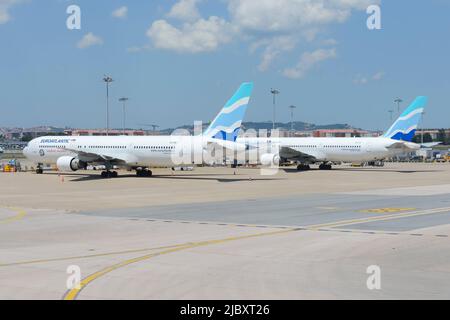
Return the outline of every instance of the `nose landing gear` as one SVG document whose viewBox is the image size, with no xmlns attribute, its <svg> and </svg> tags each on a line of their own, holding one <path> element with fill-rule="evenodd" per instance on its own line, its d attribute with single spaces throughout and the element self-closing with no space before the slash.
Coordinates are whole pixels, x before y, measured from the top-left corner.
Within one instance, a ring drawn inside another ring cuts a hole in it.
<svg viewBox="0 0 450 320">
<path fill-rule="evenodd" d="M 38 164 L 36 170 L 35 169 L 36 174 L 43 174 L 43 166 L 42 164 Z"/>
</svg>

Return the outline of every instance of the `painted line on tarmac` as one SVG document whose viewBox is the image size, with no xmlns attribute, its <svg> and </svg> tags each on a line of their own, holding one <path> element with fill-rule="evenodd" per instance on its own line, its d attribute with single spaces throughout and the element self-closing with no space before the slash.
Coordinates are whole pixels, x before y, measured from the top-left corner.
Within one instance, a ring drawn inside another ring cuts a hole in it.
<svg viewBox="0 0 450 320">
<path fill-rule="evenodd" d="M 317 230 L 326 228 L 344 226 L 375 221 L 389 220 L 437 213 L 450 212 L 450 207 L 438 208 L 413 212 L 402 214 L 380 216 L 368 218 L 347 220 L 338 222 L 295 228 L 289 228 L 282 230 L 275 231 L 228 238 L 222 239 L 205 241 L 183 245 L 173 248 L 124 261 L 105 268 L 97 272 L 90 275 L 82 280 L 79 287 L 67 291 L 62 298 L 65 300 L 76 300 L 83 289 L 84 289 L 95 280 L 111 272 L 129 265 L 148 260 L 152 258 L 185 250 L 217 244 L 221 244 L 229 242 L 253 238 L 263 237 L 290 233 L 295 231 L 310 230 Z M 377 234 L 374 232 L 368 232 L 371 234 Z"/>
<path fill-rule="evenodd" d="M 5 267 L 25 265 L 38 264 L 43 263 L 64 261 L 82 259 L 86 259 L 99 257 L 119 255 L 145 252 L 164 249 L 175 248 L 187 245 L 188 243 L 183 244 L 179 244 L 170 246 L 163 246 L 159 247 L 138 249 L 113 252 L 102 253 L 89 255 L 76 256 L 59 258 L 39 259 L 35 260 L 21 261 L 9 263 L 0 263 L 0 267 Z"/>
<path fill-rule="evenodd" d="M 3 207 L 1 208 L 6 209 L 15 212 L 16 214 L 15 216 L 3 219 L 0 219 L 0 224 L 5 224 L 17 221 L 23 219 L 27 214 L 27 212 L 25 210 L 17 208 L 7 207 Z"/>
<path fill-rule="evenodd" d="M 377 208 L 375 209 L 371 209 L 361 210 L 358 212 L 367 213 L 392 213 L 409 211 L 418 210 L 415 208 Z"/>
<path fill-rule="evenodd" d="M 333 228 L 352 225 L 372 222 L 383 221 L 412 217 L 428 215 L 442 213 L 450 213 L 450 207 L 446 207 L 444 208 L 439 208 L 429 209 L 404 213 L 400 213 L 373 217 L 365 218 L 354 219 L 328 223 L 312 226 L 305 227 L 312 230 L 323 228 Z"/>
<path fill-rule="evenodd" d="M 84 288 L 97 279 L 115 270 L 123 267 L 159 256 L 190 249 L 212 245 L 247 239 L 283 234 L 300 230 L 298 229 L 286 229 L 288 230 L 283 230 L 261 233 L 247 235 L 214 240 L 210 240 L 187 244 L 179 247 L 166 250 L 127 260 L 110 266 L 90 275 L 81 281 L 79 287 L 70 290 L 65 293 L 63 297 L 64 300 L 75 300 Z"/>
</svg>

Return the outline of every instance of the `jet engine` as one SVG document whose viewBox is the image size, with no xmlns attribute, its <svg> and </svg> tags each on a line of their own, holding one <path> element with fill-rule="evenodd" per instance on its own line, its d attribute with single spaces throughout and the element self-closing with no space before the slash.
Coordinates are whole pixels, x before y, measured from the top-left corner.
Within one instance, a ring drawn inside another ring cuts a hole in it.
<svg viewBox="0 0 450 320">
<path fill-rule="evenodd" d="M 81 169 L 85 169 L 88 165 L 86 163 L 76 158 L 68 156 L 64 156 L 57 159 L 57 167 L 59 171 L 65 172 L 76 171 Z"/>
<path fill-rule="evenodd" d="M 263 166 L 268 166 L 266 167 L 273 166 L 278 166 L 280 163 L 280 156 L 276 154 L 264 154 L 262 155 L 261 156 L 260 161 Z"/>
</svg>

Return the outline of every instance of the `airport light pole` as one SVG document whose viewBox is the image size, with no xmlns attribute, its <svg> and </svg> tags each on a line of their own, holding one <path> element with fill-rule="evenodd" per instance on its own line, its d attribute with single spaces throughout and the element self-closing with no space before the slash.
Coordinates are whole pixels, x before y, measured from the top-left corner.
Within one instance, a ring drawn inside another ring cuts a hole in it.
<svg viewBox="0 0 450 320">
<path fill-rule="evenodd" d="M 390 117 L 391 123 L 393 119 L 393 115 L 394 111 L 392 110 L 387 111 L 390 113 Z"/>
<path fill-rule="evenodd" d="M 273 96 L 273 130 L 275 130 L 275 126 L 276 110 L 276 95 L 280 94 L 280 91 L 272 88 L 271 91 L 270 91 Z"/>
<path fill-rule="evenodd" d="M 106 134 L 108 137 L 109 133 L 109 86 L 114 80 L 109 76 L 105 75 L 103 79 L 103 80 L 106 84 Z"/>
<path fill-rule="evenodd" d="M 150 126 L 154 129 L 153 130 L 154 135 L 156 133 L 156 129 L 160 127 L 157 125 L 152 125 Z"/>
<path fill-rule="evenodd" d="M 293 105 L 289 106 L 289 107 L 291 111 L 291 133 L 293 136 L 294 128 L 294 111 L 297 107 Z"/>
<path fill-rule="evenodd" d="M 404 101 L 400 98 L 395 99 L 394 101 L 397 105 L 398 112 L 400 115 L 400 104 Z"/>
<path fill-rule="evenodd" d="M 126 97 L 123 97 L 118 100 L 123 103 L 123 135 L 125 135 L 125 129 L 126 113 L 126 102 L 130 99 Z"/>
<path fill-rule="evenodd" d="M 421 125 L 422 129 L 421 127 L 422 131 L 421 129 L 422 132 L 421 137 L 421 145 L 425 144 L 424 143 L 424 135 L 425 131 L 424 128 L 425 130 L 424 125 L 424 118 L 425 112 L 422 113 Z"/>
</svg>

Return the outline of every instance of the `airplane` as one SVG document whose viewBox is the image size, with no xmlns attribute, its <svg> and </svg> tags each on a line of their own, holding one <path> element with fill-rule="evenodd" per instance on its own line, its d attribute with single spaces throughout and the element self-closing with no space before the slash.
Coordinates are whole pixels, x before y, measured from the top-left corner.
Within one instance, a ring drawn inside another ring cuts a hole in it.
<svg viewBox="0 0 450 320">
<path fill-rule="evenodd" d="M 259 162 L 265 167 L 275 167 L 290 161 L 296 162 L 298 171 L 310 170 L 310 165 L 320 163 L 319 170 L 332 170 L 332 162 L 358 162 L 383 161 L 384 159 L 420 149 L 422 145 L 411 143 L 414 136 L 428 100 L 427 96 L 419 96 L 414 101 L 400 116 L 383 136 L 379 137 L 349 138 L 322 138 L 312 137 L 308 138 L 258 137 L 238 137 L 237 143 L 246 145 L 247 150 L 256 149 L 265 151 L 259 151 Z"/>
<path fill-rule="evenodd" d="M 240 150 L 235 142 L 248 106 L 253 88 L 253 83 L 243 83 L 222 109 L 203 134 L 192 136 L 173 135 L 167 136 L 95 136 L 40 137 L 31 141 L 23 151 L 24 155 L 33 162 L 38 164 L 36 174 L 42 174 L 44 165 L 56 165 L 59 171 L 70 172 L 85 169 L 89 166 L 104 166 L 105 170 L 100 175 L 105 178 L 113 178 L 118 176 L 117 171 L 112 171 L 115 167 L 119 167 L 136 171 L 137 176 L 142 177 L 152 176 L 151 167 L 170 167 L 202 163 L 206 148 L 217 146 L 225 149 Z"/>
</svg>

